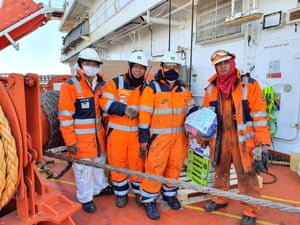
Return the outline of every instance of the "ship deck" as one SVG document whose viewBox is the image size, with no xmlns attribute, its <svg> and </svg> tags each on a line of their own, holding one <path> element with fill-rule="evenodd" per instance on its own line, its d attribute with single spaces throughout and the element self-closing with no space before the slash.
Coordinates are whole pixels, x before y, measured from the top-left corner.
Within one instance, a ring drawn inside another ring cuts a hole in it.
<svg viewBox="0 0 300 225">
<path fill-rule="evenodd" d="M 162 224 L 167 225 L 185 225 L 183 224 L 196 225 L 202 224 L 209 225 L 236 225 L 240 224 L 242 212 L 239 206 L 239 201 L 233 200 L 229 200 L 228 207 L 219 210 L 214 212 L 205 212 L 203 208 L 208 199 L 200 200 L 190 204 L 185 204 L 181 210 L 175 211 L 167 207 L 164 202 L 158 201 L 158 206 L 161 216 L 160 220 L 156 221 L 150 220 L 145 213 L 143 207 L 137 205 L 132 194 L 130 194 L 128 204 L 125 208 L 117 208 L 115 205 L 115 196 L 100 196 L 94 199 L 97 209 L 96 213 L 85 213 L 82 209 L 75 213 L 72 217 L 76 225 L 142 225 Z M 300 207 L 300 196 L 299 192 L 300 184 L 300 177 L 294 172 L 290 171 L 290 167 L 275 165 L 270 165 L 269 172 L 277 176 L 277 181 L 272 184 L 265 184 L 262 189 L 260 198 L 297 207 Z M 257 220 L 257 224 L 270 225 L 280 224 L 281 225 L 300 225 L 300 214 L 285 212 L 275 209 L 262 207 L 262 211 Z M 45 179 L 45 183 L 50 186 L 55 190 L 61 192 L 71 200 L 76 201 L 75 190 L 76 192 L 72 168 L 64 176 L 57 180 L 53 179 Z M 66 162 L 56 159 L 54 164 L 49 164 L 49 168 L 55 172 L 63 168 Z M 198 192 L 190 196 L 188 200 L 193 200 L 192 198 L 201 197 L 202 194 Z M 265 175 L 264 181 L 272 180 L 272 178 Z"/>
</svg>

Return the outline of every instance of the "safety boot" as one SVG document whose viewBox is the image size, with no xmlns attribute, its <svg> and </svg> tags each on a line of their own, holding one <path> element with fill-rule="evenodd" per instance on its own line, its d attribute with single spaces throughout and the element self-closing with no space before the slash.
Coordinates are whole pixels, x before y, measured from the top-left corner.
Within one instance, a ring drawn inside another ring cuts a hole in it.
<svg viewBox="0 0 300 225">
<path fill-rule="evenodd" d="M 83 203 L 82 206 L 85 212 L 90 213 L 92 213 L 96 211 L 96 207 L 93 201 L 88 201 L 90 202 Z"/>
<path fill-rule="evenodd" d="M 140 199 L 140 195 L 138 194 L 136 194 L 135 197 L 136 204 L 139 206 L 142 206 L 143 204 Z"/>
<path fill-rule="evenodd" d="M 157 220 L 160 219 L 160 215 L 157 207 L 156 202 L 151 202 L 147 203 L 142 203 L 144 204 L 144 208 L 148 217 L 149 218 L 153 220 Z"/>
<path fill-rule="evenodd" d="M 177 197 L 175 196 L 163 196 L 163 200 L 166 201 L 170 208 L 172 208 L 174 210 L 179 210 L 181 208 L 181 204 Z"/>
<path fill-rule="evenodd" d="M 242 220 L 240 224 L 243 225 L 255 225 L 256 223 L 256 219 L 255 217 L 251 217 L 249 216 L 243 215 Z"/>
<path fill-rule="evenodd" d="M 128 200 L 128 196 L 126 195 L 124 196 L 116 196 L 116 206 L 119 208 L 124 208 L 127 204 Z"/>
<path fill-rule="evenodd" d="M 227 207 L 228 204 L 226 203 L 222 204 L 218 204 L 213 201 L 211 201 L 207 203 L 204 207 L 205 211 L 209 211 L 208 212 L 219 210 L 217 209 L 221 208 Z"/>
<path fill-rule="evenodd" d="M 112 188 L 109 184 L 108 186 L 101 190 L 98 194 L 94 195 L 94 197 L 97 197 L 107 195 L 113 195 L 114 193 L 113 186 Z"/>
</svg>

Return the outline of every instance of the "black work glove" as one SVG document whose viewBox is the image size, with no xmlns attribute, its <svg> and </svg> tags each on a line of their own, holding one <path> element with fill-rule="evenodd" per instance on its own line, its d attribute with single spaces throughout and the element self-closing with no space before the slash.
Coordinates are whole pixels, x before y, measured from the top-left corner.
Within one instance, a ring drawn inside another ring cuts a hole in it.
<svg viewBox="0 0 300 225">
<path fill-rule="evenodd" d="M 252 173 L 254 177 L 256 174 L 265 173 L 268 171 L 268 146 L 264 145 L 262 145 L 255 148 L 254 147 L 253 154 L 252 169 Z"/>
<path fill-rule="evenodd" d="M 263 146 L 262 157 L 262 163 L 266 170 L 267 172 L 268 170 L 268 160 L 269 158 L 268 153 L 268 149 L 265 150 Z"/>
<path fill-rule="evenodd" d="M 126 115 L 131 119 L 133 119 L 137 117 L 138 115 L 138 111 L 131 107 L 126 107 L 125 111 L 125 115 Z"/>
<path fill-rule="evenodd" d="M 140 147 L 139 156 L 140 157 L 142 158 L 146 156 L 148 151 L 148 143 L 146 142 L 142 143 L 140 143 Z"/>
<path fill-rule="evenodd" d="M 72 154 L 77 154 L 77 148 L 78 150 L 77 144 L 73 144 L 72 146 L 67 146 L 67 151 Z"/>
</svg>

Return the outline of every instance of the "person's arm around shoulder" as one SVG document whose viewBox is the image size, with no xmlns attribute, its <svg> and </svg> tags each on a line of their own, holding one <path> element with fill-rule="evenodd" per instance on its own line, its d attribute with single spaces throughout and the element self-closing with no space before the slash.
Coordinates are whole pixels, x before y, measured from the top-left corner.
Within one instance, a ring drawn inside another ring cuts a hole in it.
<svg viewBox="0 0 300 225">
<path fill-rule="evenodd" d="M 126 106 L 125 104 L 118 101 L 118 90 L 116 86 L 116 84 L 114 80 L 109 80 L 105 85 L 103 91 L 102 97 L 100 99 L 100 105 L 103 111 L 104 111 L 111 115 L 114 114 L 121 116 L 125 115 Z"/>
</svg>

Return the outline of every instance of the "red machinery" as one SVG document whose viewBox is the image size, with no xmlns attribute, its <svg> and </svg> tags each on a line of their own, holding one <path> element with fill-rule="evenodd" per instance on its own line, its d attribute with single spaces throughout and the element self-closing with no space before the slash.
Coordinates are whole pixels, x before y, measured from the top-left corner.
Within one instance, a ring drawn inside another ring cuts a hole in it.
<svg viewBox="0 0 300 225">
<path fill-rule="evenodd" d="M 69 200 L 61 194 L 53 192 L 50 187 L 45 186 L 43 181 L 35 165 L 36 161 L 40 161 L 43 155 L 42 148 L 42 144 L 45 133 L 41 130 L 44 125 L 41 121 L 40 94 L 39 79 L 37 75 L 33 74 L 28 74 L 25 76 L 18 74 L 10 74 L 9 76 L 0 78 L 0 100 L 2 109 L 8 121 L 13 136 L 15 140 L 16 151 L 18 162 L 7 162 L 7 164 L 12 163 L 17 163 L 17 178 L 13 181 L 10 179 L 5 182 L 15 182 L 14 186 L 15 190 L 4 190 L 0 202 L 2 208 L 1 212 L 4 216 L 0 218 L 0 224 L 31 225 L 41 222 L 48 225 L 60 224 L 61 225 L 72 225 L 74 223 L 70 216 L 80 208 L 80 204 L 73 202 Z M 7 155 L 15 154 L 13 152 L 8 152 Z M 9 177 L 8 173 L 5 177 Z"/>
<path fill-rule="evenodd" d="M 34 225 L 38 224 L 49 225 L 75 225 L 71 217 L 81 206 L 65 197 L 61 193 L 53 191 L 51 187 L 45 185 L 43 180 L 36 166 L 36 162 L 41 161 L 43 156 L 43 144 L 47 142 L 50 128 L 45 115 L 40 104 L 40 86 L 38 74 L 28 74 L 24 76 L 20 74 L 11 74 L 0 77 L 0 160 L 1 165 L 0 172 L 0 224 L 15 225 Z M 0 4 L 0 51 L 11 44 L 18 48 L 16 41 L 35 30 L 40 26 L 47 22 L 46 11 L 41 4 L 37 4 L 30 0 L 3 0 Z"/>
<path fill-rule="evenodd" d="M 3 0 L 0 10 L 0 16 L 1 20 L 0 27 L 0 51 L 11 44 L 16 48 L 18 48 L 16 41 L 20 39 L 26 35 L 34 31 L 42 25 L 48 21 L 46 16 L 47 10 L 43 8 L 43 5 L 34 3 L 32 0 Z"/>
</svg>

